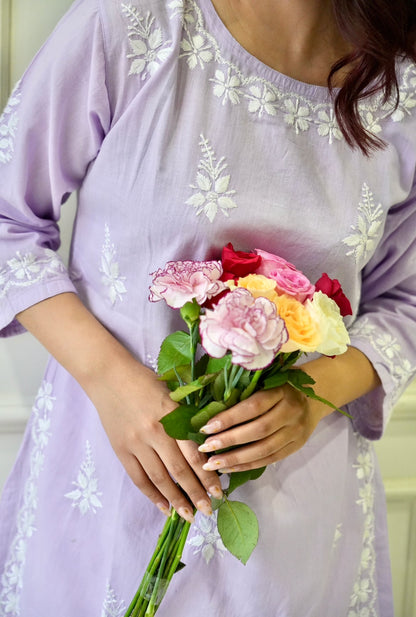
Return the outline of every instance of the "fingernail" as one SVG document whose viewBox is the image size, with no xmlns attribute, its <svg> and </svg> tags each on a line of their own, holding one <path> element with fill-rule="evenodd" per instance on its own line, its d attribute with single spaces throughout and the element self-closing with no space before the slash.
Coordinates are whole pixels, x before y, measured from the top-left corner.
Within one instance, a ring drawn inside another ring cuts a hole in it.
<svg viewBox="0 0 416 617">
<path fill-rule="evenodd" d="M 182 507 L 178 509 L 178 514 L 187 521 L 191 523 L 193 523 L 194 522 L 194 518 L 192 512 L 189 508 L 185 507 Z"/>
<path fill-rule="evenodd" d="M 217 470 L 223 467 L 225 467 L 225 465 L 224 461 L 220 460 L 216 460 L 214 461 L 210 460 L 202 466 L 203 469 L 207 471 L 212 471 Z"/>
<path fill-rule="evenodd" d="M 213 421 L 208 424 L 203 426 L 199 431 L 205 434 L 211 434 L 216 432 L 220 430 L 221 428 L 221 423 L 218 421 Z"/>
<path fill-rule="evenodd" d="M 198 510 L 200 511 L 205 515 L 209 517 L 212 516 L 212 508 L 210 503 L 206 501 L 202 500 L 198 501 L 196 505 Z"/>
<path fill-rule="evenodd" d="M 210 452 L 221 449 L 222 445 L 220 440 L 210 440 L 199 446 L 198 450 L 201 452 Z"/>
<path fill-rule="evenodd" d="M 157 506 L 162 513 L 166 516 L 169 517 L 171 513 L 169 508 L 164 505 L 165 504 L 158 503 Z"/>
<path fill-rule="evenodd" d="M 223 495 L 223 493 L 220 487 L 216 486 L 214 486 L 209 489 L 210 496 L 211 495 L 218 500 L 222 499 Z"/>
<path fill-rule="evenodd" d="M 232 473 L 236 471 L 234 468 L 221 468 L 223 469 L 219 469 L 219 473 L 225 474 L 228 473 Z"/>
</svg>

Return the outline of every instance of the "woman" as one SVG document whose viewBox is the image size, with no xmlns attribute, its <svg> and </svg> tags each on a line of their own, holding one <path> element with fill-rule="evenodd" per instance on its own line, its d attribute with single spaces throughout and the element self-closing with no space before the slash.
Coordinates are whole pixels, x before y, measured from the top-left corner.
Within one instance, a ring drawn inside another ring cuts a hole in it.
<svg viewBox="0 0 416 617">
<path fill-rule="evenodd" d="M 414 104 L 414 11 L 410 2 L 351 2 L 316 0 L 130 0 L 77 0 L 17 86 L 2 119 L 1 201 L 2 324 L 4 337 L 28 328 L 53 354 L 38 395 L 19 458 L 2 496 L 0 615 L 123 615 L 146 565 L 170 504 L 191 521 L 193 504 L 198 511 L 183 558 L 188 567 L 175 577 L 158 615 L 312 617 L 366 615 L 388 617 L 393 615 L 383 492 L 370 441 L 381 436 L 393 404 L 415 373 L 416 283 L 414 270 L 416 209 L 413 185 L 416 155 Z M 342 357 L 310 359 L 304 368 L 316 379 L 316 391 L 337 405 L 346 405 L 353 421 L 286 388 L 258 394 L 217 417 L 209 442 L 213 448 L 240 445 L 228 454 L 208 459 L 192 445 L 166 437 L 158 420 L 175 406 L 152 370 L 162 338 L 179 325 L 168 308 L 147 303 L 149 273 L 173 259 L 213 259 L 228 241 L 243 250 L 262 248 L 292 261 L 313 280 L 324 270 L 340 280 L 353 306 L 350 348 Z M 260 524 L 260 542 L 245 568 L 224 550 L 215 532 L 209 497 L 222 494 L 215 468 L 244 470 L 274 463 L 258 481 L 239 489 L 241 498 L 255 510 Z M 59 209 L 71 191 L 80 190 L 68 272 L 57 257 Z M 188 502 L 173 477 L 190 497 Z"/>
</svg>

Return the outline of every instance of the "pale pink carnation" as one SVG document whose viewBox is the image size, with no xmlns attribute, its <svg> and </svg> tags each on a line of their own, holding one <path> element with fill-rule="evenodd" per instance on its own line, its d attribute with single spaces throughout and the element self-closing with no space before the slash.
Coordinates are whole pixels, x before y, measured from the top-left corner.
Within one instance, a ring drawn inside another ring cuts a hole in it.
<svg viewBox="0 0 416 617">
<path fill-rule="evenodd" d="M 274 359 L 281 347 L 288 339 L 288 335 L 284 321 L 278 316 L 275 304 L 263 297 L 255 298 L 245 289 L 238 288 L 232 291 L 221 299 L 213 310 L 207 310 L 205 315 L 201 316 L 200 331 L 203 347 L 210 356 L 218 358 L 222 357 L 230 350 L 232 354 L 232 362 L 250 370 L 257 370 L 268 366 Z"/>
<path fill-rule="evenodd" d="M 280 257 L 262 250 L 260 249 L 255 249 L 255 252 L 260 256 L 262 260 L 260 265 L 255 272 L 257 274 L 261 274 L 268 277 L 272 271 L 285 269 L 296 270 L 296 267 L 292 264 L 284 259 Z"/>
<path fill-rule="evenodd" d="M 171 308 L 182 308 L 186 303 L 195 299 L 198 304 L 202 305 L 209 299 L 228 289 L 223 282 L 219 280 L 222 273 L 222 266 L 220 261 L 206 261 L 202 262 L 192 261 L 172 261 L 167 263 L 164 269 L 160 269 L 152 274 L 153 280 L 153 284 L 150 288 L 149 301 L 156 302 L 163 299 Z"/>
</svg>

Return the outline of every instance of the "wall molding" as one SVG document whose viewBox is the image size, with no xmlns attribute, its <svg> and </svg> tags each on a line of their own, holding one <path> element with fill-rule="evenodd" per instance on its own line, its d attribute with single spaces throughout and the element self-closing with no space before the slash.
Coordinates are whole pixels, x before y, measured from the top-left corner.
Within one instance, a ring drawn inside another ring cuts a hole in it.
<svg viewBox="0 0 416 617">
<path fill-rule="evenodd" d="M 10 54 L 11 32 L 11 0 L 0 0 L 0 109 L 4 108 L 9 97 L 11 81 L 10 68 Z"/>
</svg>

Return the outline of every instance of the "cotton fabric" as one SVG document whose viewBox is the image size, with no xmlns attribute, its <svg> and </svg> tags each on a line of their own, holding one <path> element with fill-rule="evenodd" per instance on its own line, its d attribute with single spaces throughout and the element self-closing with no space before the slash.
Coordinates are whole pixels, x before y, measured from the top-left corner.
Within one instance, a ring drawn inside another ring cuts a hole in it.
<svg viewBox="0 0 416 617">
<path fill-rule="evenodd" d="M 172 259 L 218 259 L 221 247 L 231 240 L 237 250 L 261 249 L 281 255 L 315 281 L 324 270 L 341 282 L 355 313 L 348 321 L 352 343 L 369 357 L 382 379 L 382 387 L 348 406 L 353 422 L 336 412 L 322 420 L 304 448 L 268 469 L 262 477 L 234 493 L 255 510 L 260 524 L 260 542 L 245 567 L 223 549 L 214 520 L 198 514 L 183 556 L 187 567 L 175 576 L 158 615 L 162 617 L 257 617 L 393 617 L 383 489 L 371 442 L 382 435 L 394 403 L 415 374 L 416 297 L 415 242 L 416 214 L 414 178 L 416 158 L 415 99 L 416 66 L 400 63 L 400 100 L 397 108 L 376 98 L 362 101 L 360 109 L 365 125 L 386 142 L 386 148 L 369 158 L 349 148 L 338 129 L 328 89 L 298 82 L 271 69 L 245 51 L 224 27 L 209 0 L 78 0 L 64 17 L 16 87 L 0 121 L 0 326 L 3 337 L 23 331 L 14 315 L 37 302 L 62 292 L 75 291 L 104 325 L 144 363 L 154 368 L 161 340 L 180 325 L 176 313 L 163 304 L 148 303 L 149 274 Z M 3 492 L 0 510 L 0 616 L 122 617 L 148 562 L 165 519 L 132 483 L 112 450 L 95 409 L 77 382 L 52 358 L 38 393 L 17 462 Z M 58 255 L 60 206 L 78 190 L 78 206 L 68 269 Z"/>
</svg>

